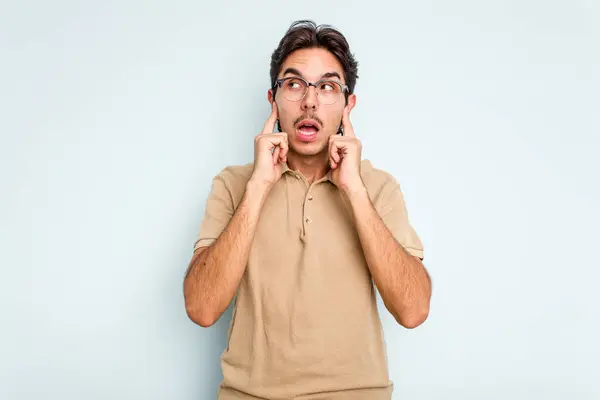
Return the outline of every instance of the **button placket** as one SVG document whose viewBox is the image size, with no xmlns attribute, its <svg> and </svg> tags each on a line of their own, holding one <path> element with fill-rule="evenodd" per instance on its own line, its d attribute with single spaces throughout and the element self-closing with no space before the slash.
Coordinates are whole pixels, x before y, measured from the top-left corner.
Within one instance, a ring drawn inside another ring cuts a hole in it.
<svg viewBox="0 0 600 400">
<path fill-rule="evenodd" d="M 313 202 L 314 198 L 313 194 L 311 193 L 314 189 L 315 185 L 316 182 L 314 182 L 310 185 L 309 185 L 307 194 L 304 201 L 303 208 L 303 214 L 304 220 L 303 220 L 305 227 L 305 233 L 306 231 L 306 225 L 312 224 L 313 220 L 310 216 L 310 212 L 311 212 L 309 205 Z"/>
<path fill-rule="evenodd" d="M 309 224 L 313 221 L 312 220 L 308 214 L 310 214 L 310 211 L 307 206 L 308 206 L 308 200 L 310 196 L 310 195 L 305 199 L 303 209 L 304 207 L 303 214 L 304 218 L 304 222 L 305 224 Z"/>
<path fill-rule="evenodd" d="M 302 227 L 301 240 L 305 241 L 304 240 L 307 233 L 307 225 L 311 223 L 312 219 L 307 215 L 307 207 L 306 209 L 307 201 L 307 194 L 309 194 L 312 187 L 307 181 L 300 173 L 296 172 L 294 175 L 297 180 L 303 185 L 305 190 L 308 189 L 305 195 L 304 200 L 302 203 Z"/>
</svg>

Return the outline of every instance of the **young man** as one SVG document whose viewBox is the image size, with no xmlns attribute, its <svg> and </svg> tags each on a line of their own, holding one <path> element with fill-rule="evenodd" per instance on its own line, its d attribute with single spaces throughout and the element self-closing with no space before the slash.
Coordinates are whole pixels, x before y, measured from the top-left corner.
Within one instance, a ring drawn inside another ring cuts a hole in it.
<svg viewBox="0 0 600 400">
<path fill-rule="evenodd" d="M 394 384 L 389 379 L 384 338 L 377 308 L 374 284 L 378 289 L 387 309 L 403 327 L 415 328 L 428 317 L 432 283 L 422 263 L 423 251 L 421 241 L 409 223 L 405 205 L 399 185 L 392 176 L 361 159 L 361 145 L 348 118 L 357 101 L 353 92 L 357 77 L 357 64 L 343 35 L 331 27 L 314 25 L 311 21 L 299 21 L 291 26 L 271 57 L 271 89 L 267 92 L 272 111 L 261 132 L 254 140 L 254 163 L 226 167 L 215 177 L 184 284 L 185 306 L 191 320 L 204 327 L 212 326 L 235 298 L 233 316 L 221 362 L 224 379 L 220 385 L 218 399 L 390 399 Z"/>
</svg>

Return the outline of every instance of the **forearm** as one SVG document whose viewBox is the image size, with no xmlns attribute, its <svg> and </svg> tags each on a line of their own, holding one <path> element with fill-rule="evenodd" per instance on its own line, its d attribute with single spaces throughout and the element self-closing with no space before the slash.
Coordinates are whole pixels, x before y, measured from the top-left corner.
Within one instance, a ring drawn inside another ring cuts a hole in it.
<svg viewBox="0 0 600 400">
<path fill-rule="evenodd" d="M 252 242 L 256 229 L 261 209 L 269 189 L 263 185 L 249 182 L 244 195 L 229 223 L 214 243 L 199 254 L 193 257 L 184 281 L 184 293 L 186 309 L 191 319 L 203 326 L 210 326 L 222 315 L 234 297 L 246 267 Z"/>
<path fill-rule="evenodd" d="M 369 270 L 380 293 L 385 306 L 400 324 L 408 328 L 413 328 L 419 325 L 427 318 L 431 294 L 431 281 L 422 263 L 415 257 L 406 251 L 395 239 L 374 208 L 365 189 L 347 195 L 353 211 L 354 221 Z"/>
</svg>

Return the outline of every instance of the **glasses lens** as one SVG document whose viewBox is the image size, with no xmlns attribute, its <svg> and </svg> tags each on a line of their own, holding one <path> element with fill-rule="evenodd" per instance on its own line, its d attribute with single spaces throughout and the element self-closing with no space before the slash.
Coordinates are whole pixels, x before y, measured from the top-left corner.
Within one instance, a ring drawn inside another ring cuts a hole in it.
<svg viewBox="0 0 600 400">
<path fill-rule="evenodd" d="M 291 101 L 297 101 L 301 100 L 304 96 L 307 87 L 304 81 L 295 78 L 291 78 L 286 80 L 282 84 L 281 89 L 285 98 Z"/>
<path fill-rule="evenodd" d="M 322 104 L 330 105 L 336 102 L 340 99 L 343 90 L 341 85 L 337 82 L 332 80 L 333 81 L 322 81 L 318 84 L 317 93 L 319 100 Z M 299 101 L 303 99 L 307 91 L 307 86 L 306 82 L 298 78 L 286 78 L 281 84 L 281 89 L 285 98 L 290 101 Z"/>
<path fill-rule="evenodd" d="M 324 104 L 332 104 L 339 100 L 341 96 L 342 92 L 342 87 L 338 82 L 332 81 L 324 81 L 319 84 L 318 89 L 318 94 L 320 101 Z"/>
</svg>

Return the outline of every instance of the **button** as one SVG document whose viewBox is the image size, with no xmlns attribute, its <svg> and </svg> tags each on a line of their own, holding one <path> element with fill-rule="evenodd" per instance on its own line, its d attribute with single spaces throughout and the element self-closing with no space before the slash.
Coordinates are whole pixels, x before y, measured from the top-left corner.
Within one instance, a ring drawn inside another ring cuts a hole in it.
<svg viewBox="0 0 600 400">
<path fill-rule="evenodd" d="M 305 219 L 306 223 L 310 223 L 313 221 L 309 218 L 307 218 Z"/>
<path fill-rule="evenodd" d="M 313 200 L 313 196 L 311 195 L 309 195 L 308 200 L 311 201 Z"/>
</svg>

